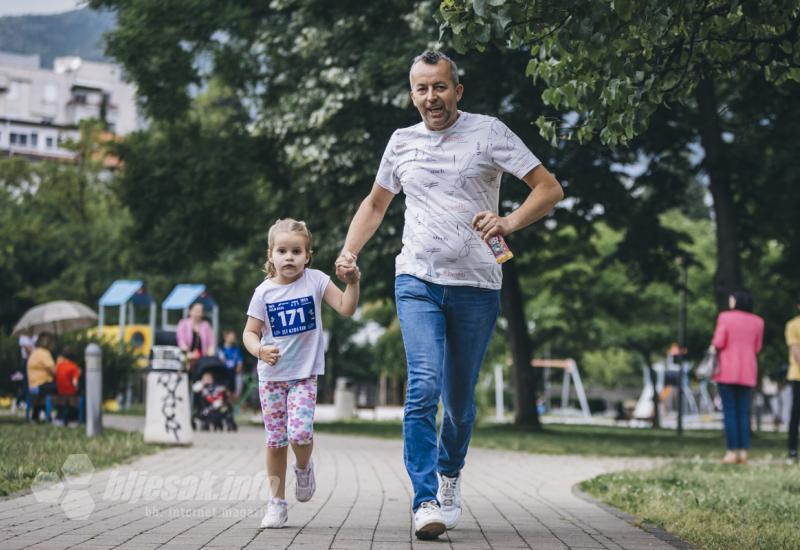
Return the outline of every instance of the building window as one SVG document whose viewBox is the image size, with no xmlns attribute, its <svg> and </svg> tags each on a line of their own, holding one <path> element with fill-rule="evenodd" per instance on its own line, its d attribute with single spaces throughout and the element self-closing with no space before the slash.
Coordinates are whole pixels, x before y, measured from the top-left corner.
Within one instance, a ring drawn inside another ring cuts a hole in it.
<svg viewBox="0 0 800 550">
<path fill-rule="evenodd" d="M 20 83 L 17 81 L 10 81 L 7 95 L 7 99 L 12 100 L 16 100 L 19 95 L 19 91 Z"/>
<path fill-rule="evenodd" d="M 45 140 L 45 145 L 47 149 L 52 149 L 54 144 L 54 141 L 52 137 L 46 137 Z"/>
<path fill-rule="evenodd" d="M 47 83 L 44 88 L 43 94 L 44 102 L 52 104 L 57 102 L 58 89 L 56 84 L 52 83 Z"/>
<path fill-rule="evenodd" d="M 27 146 L 27 141 L 28 136 L 25 134 L 19 134 L 18 138 L 20 146 Z"/>
<path fill-rule="evenodd" d="M 38 147 L 38 134 L 36 133 L 31 133 L 30 138 L 31 146 L 34 147 Z"/>
<path fill-rule="evenodd" d="M 10 141 L 10 144 L 13 145 L 17 144 L 18 140 L 18 134 L 14 133 L 16 132 L 11 132 L 9 137 Z"/>
</svg>

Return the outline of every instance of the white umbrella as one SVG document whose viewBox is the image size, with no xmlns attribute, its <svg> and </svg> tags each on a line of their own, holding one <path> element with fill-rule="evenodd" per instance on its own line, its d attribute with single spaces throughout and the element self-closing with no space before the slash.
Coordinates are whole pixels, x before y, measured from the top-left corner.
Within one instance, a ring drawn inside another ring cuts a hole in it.
<svg viewBox="0 0 800 550">
<path fill-rule="evenodd" d="M 79 302 L 69 301 L 52 301 L 34 307 L 27 311 L 17 323 L 14 328 L 11 336 L 18 336 L 22 334 L 34 334 L 47 331 L 56 334 L 88 327 L 97 322 L 97 315 L 91 308 Z"/>
</svg>

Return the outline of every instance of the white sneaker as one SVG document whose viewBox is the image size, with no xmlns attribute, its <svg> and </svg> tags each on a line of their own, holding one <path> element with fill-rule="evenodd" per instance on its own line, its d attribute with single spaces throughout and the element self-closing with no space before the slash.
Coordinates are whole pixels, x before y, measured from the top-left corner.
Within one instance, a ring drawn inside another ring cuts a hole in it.
<svg viewBox="0 0 800 550">
<path fill-rule="evenodd" d="M 446 530 L 444 520 L 439 506 L 436 501 L 431 500 L 422 503 L 415 513 L 414 517 L 415 529 L 415 534 L 418 539 L 428 540 L 435 539 Z"/>
<path fill-rule="evenodd" d="M 295 489 L 296 499 L 300 502 L 306 502 L 310 500 L 315 492 L 316 487 L 314 471 L 313 459 L 310 459 L 307 467 L 303 470 L 294 465 L 294 470 L 296 477 Z"/>
<path fill-rule="evenodd" d="M 437 494 L 437 498 L 441 505 L 441 512 L 444 519 L 445 525 L 448 530 L 456 527 L 461 517 L 462 511 L 462 506 L 460 486 L 460 475 L 456 477 L 449 477 L 439 473 L 439 488 Z"/>
<path fill-rule="evenodd" d="M 280 528 L 284 526 L 288 518 L 288 504 L 286 500 L 277 498 L 273 498 L 268 501 L 266 513 L 261 522 L 260 528 Z"/>
</svg>

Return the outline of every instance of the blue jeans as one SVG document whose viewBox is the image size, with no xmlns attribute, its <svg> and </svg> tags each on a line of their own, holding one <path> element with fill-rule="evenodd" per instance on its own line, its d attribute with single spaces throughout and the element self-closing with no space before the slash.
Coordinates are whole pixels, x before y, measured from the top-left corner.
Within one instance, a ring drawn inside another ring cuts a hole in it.
<svg viewBox="0 0 800 550">
<path fill-rule="evenodd" d="M 395 284 L 395 299 L 407 358 L 408 380 L 404 414 L 404 462 L 414 489 L 413 510 L 417 509 L 422 502 L 435 500 L 438 487 L 437 471 L 450 476 L 456 476 L 463 467 L 475 417 L 474 390 L 481 365 L 499 313 L 500 291 L 466 286 L 445 286 L 427 282 L 409 275 L 398 275 Z M 445 410 L 438 442 L 435 421 L 440 396 Z"/>
<path fill-rule="evenodd" d="M 749 449 L 750 427 L 750 405 L 752 388 L 740 385 L 719 383 L 718 387 L 719 393 L 722 400 L 726 446 L 728 450 Z"/>
</svg>

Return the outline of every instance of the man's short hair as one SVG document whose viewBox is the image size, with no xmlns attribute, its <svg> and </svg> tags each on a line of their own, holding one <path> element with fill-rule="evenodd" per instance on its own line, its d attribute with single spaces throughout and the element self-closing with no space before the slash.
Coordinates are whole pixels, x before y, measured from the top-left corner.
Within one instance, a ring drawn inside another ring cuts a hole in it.
<svg viewBox="0 0 800 550">
<path fill-rule="evenodd" d="M 413 59 L 410 70 L 417 62 L 423 62 L 430 65 L 436 65 L 441 60 L 445 60 L 450 65 L 451 73 L 451 80 L 456 87 L 459 83 L 458 69 L 454 61 L 442 52 L 435 50 L 427 50 Z M 410 71 L 409 72 L 409 80 L 410 78 Z"/>
</svg>

